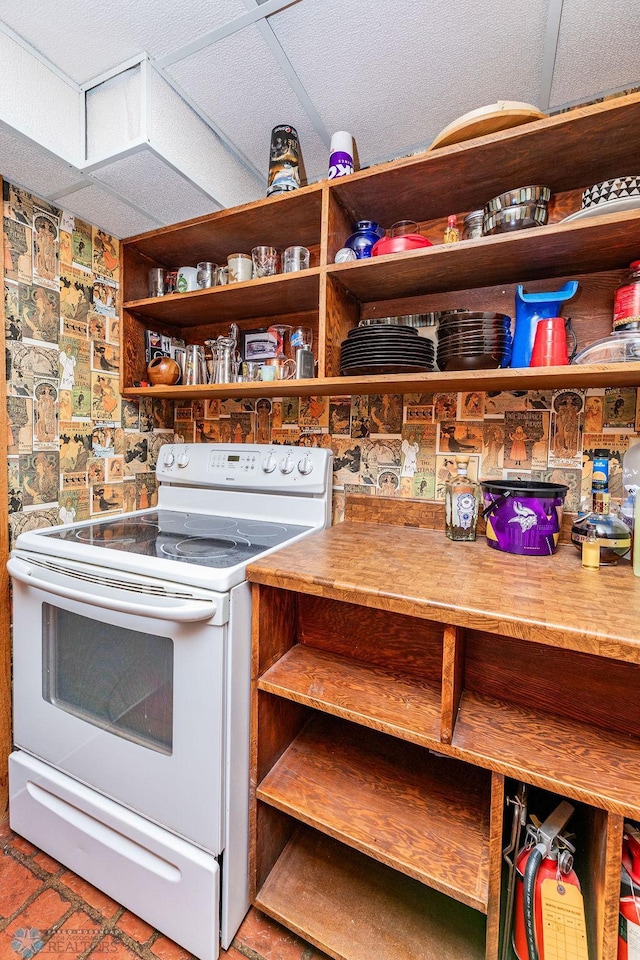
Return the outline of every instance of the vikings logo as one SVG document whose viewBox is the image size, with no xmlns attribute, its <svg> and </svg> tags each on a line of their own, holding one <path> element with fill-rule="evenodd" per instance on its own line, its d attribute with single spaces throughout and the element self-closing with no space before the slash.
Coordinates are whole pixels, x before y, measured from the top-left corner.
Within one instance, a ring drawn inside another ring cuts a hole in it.
<svg viewBox="0 0 640 960">
<path fill-rule="evenodd" d="M 519 523 L 521 528 L 522 532 L 526 532 L 537 524 L 537 517 L 535 513 L 532 509 L 523 506 L 518 501 L 514 501 L 513 505 L 516 516 L 509 519 L 508 523 Z"/>
</svg>

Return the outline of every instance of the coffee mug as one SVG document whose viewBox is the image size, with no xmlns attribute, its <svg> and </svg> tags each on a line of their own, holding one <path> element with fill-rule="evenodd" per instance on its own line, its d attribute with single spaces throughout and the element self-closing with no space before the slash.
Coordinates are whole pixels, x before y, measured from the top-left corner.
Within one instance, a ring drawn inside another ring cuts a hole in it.
<svg viewBox="0 0 640 960">
<path fill-rule="evenodd" d="M 181 293 L 199 289 L 198 284 L 198 271 L 196 267 L 187 266 L 183 267 L 180 267 L 178 271 L 176 287 L 177 291 Z"/>
<path fill-rule="evenodd" d="M 279 380 L 291 379 L 295 376 L 296 368 L 296 364 L 294 360 L 281 357 L 277 357 L 266 360 L 262 372 L 262 380 L 270 379 L 270 376 L 265 377 L 265 366 L 267 371 L 271 370 L 275 371 L 272 379 Z"/>
</svg>

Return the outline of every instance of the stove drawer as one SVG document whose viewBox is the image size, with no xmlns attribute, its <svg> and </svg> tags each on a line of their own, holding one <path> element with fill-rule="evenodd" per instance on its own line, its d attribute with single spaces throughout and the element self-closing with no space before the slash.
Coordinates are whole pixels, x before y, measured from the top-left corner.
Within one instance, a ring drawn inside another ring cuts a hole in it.
<svg viewBox="0 0 640 960">
<path fill-rule="evenodd" d="M 23 752 L 15 751 L 9 758 L 11 828 L 181 945 L 202 960 L 215 960 L 219 950 L 219 865 L 214 857 Z"/>
</svg>

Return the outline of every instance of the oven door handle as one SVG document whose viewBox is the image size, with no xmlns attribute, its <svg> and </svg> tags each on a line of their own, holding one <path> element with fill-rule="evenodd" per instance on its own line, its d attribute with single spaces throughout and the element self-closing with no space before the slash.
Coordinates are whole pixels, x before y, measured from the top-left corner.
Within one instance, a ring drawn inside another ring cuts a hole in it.
<svg viewBox="0 0 640 960">
<path fill-rule="evenodd" d="M 120 599 L 115 589 L 108 595 L 102 595 L 97 592 L 89 594 L 60 584 L 35 575 L 33 566 L 13 556 L 7 563 L 7 570 L 11 576 L 22 583 L 66 599 L 72 600 L 118 612 L 177 622 L 190 622 L 208 620 L 214 617 L 219 607 L 214 600 L 189 600 L 174 602 L 161 597 L 154 597 L 151 603 L 136 603 Z"/>
</svg>

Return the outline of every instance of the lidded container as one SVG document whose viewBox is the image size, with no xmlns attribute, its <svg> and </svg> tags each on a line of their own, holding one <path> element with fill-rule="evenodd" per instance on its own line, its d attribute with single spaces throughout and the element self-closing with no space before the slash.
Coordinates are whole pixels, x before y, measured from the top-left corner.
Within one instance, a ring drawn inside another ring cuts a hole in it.
<svg viewBox="0 0 640 960">
<path fill-rule="evenodd" d="M 615 290 L 614 301 L 613 329 L 640 329 L 640 259 L 631 263 L 629 276 L 625 282 Z"/>
</svg>

